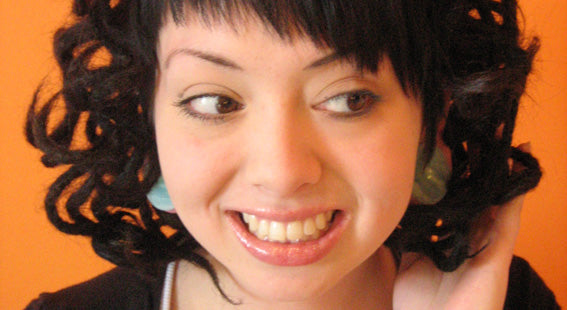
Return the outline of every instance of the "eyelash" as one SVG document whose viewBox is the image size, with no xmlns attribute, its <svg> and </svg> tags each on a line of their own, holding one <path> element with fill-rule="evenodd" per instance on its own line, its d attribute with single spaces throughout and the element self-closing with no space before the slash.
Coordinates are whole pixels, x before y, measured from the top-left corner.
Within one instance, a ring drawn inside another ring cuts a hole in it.
<svg viewBox="0 0 567 310">
<path fill-rule="evenodd" d="M 204 94 L 201 94 L 189 97 L 176 102 L 176 105 L 181 108 L 181 111 L 188 116 L 202 121 L 220 123 L 224 121 L 229 117 L 231 113 L 226 113 L 210 114 L 202 113 L 198 112 L 191 108 L 190 102 L 197 99 L 211 97 L 215 97 L 219 99 L 226 99 L 238 105 L 238 110 L 242 109 L 243 105 L 238 102 L 230 97 L 218 94 L 212 93 L 208 93 Z"/>
<path fill-rule="evenodd" d="M 182 112 L 188 116 L 199 120 L 207 122 L 222 123 L 235 112 L 243 108 L 242 104 L 227 96 L 213 93 L 207 93 L 189 97 L 176 102 L 176 105 L 180 107 Z M 366 89 L 349 91 L 328 98 L 312 107 L 316 110 L 322 111 L 334 118 L 341 119 L 349 119 L 359 117 L 364 115 L 371 111 L 375 104 L 381 100 L 381 97 Z M 191 101 L 198 99 L 203 99 L 208 97 L 215 97 L 221 100 L 230 100 L 232 103 L 237 105 L 237 109 L 226 113 L 210 114 L 198 112 L 191 108 Z M 348 112 L 339 112 L 331 111 L 320 108 L 322 106 L 329 103 L 333 100 L 337 100 L 341 98 L 345 98 L 347 99 L 352 96 L 367 97 L 371 100 L 358 111 Z"/>
<path fill-rule="evenodd" d="M 340 119 L 350 119 L 366 115 L 367 113 L 371 111 L 376 104 L 381 100 L 381 97 L 369 90 L 363 89 L 360 90 L 350 91 L 327 98 L 323 101 L 315 106 L 315 109 L 320 110 L 326 112 L 329 116 Z M 336 100 L 340 98 L 348 98 L 354 96 L 367 97 L 370 101 L 358 111 L 346 112 L 341 112 L 329 111 L 318 107 L 328 103 L 332 100 Z"/>
</svg>

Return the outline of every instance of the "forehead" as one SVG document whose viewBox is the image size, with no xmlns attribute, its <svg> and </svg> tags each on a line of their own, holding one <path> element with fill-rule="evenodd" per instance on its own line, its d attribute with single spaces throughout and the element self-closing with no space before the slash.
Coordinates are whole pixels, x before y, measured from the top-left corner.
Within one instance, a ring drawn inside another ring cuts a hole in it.
<svg viewBox="0 0 567 310">
<path fill-rule="evenodd" d="M 286 41 L 299 37 L 308 38 L 318 47 L 327 47 L 335 51 L 339 56 L 352 59 L 362 68 L 375 72 L 383 54 L 388 55 L 390 50 L 399 51 L 400 37 L 398 30 L 406 29 L 397 16 L 395 6 L 386 5 L 385 1 L 365 0 L 293 1 L 226 0 L 222 1 L 198 0 L 166 0 L 166 9 L 162 11 L 166 21 L 173 19 L 175 23 L 182 25 L 196 20 L 205 25 L 211 26 L 220 24 L 228 26 L 239 33 L 246 24 L 263 25 L 266 31 L 277 35 Z"/>
<path fill-rule="evenodd" d="M 159 61 L 161 66 L 167 67 L 171 60 L 180 54 L 187 54 L 204 58 L 222 64 L 227 67 L 238 68 L 239 66 L 220 59 L 214 59 L 215 55 L 223 55 L 237 61 L 242 64 L 264 61 L 268 66 L 275 59 L 286 58 L 287 65 L 302 64 L 324 56 L 334 54 L 333 50 L 327 47 L 317 45 L 309 38 L 303 35 L 290 38 L 283 38 L 256 18 L 241 19 L 237 24 L 230 24 L 219 21 L 208 23 L 199 18 L 188 18 L 182 23 L 176 23 L 170 15 L 165 21 L 159 33 L 157 50 Z"/>
<path fill-rule="evenodd" d="M 215 25 L 223 25 L 225 30 L 240 33 L 249 25 L 262 26 L 263 31 L 278 37 L 284 42 L 289 42 L 300 37 L 304 41 L 310 41 L 319 51 L 327 49 L 334 52 L 338 58 L 345 59 L 356 66 L 359 71 L 377 72 L 384 57 L 389 59 L 397 77 L 405 91 L 418 94 L 429 54 L 422 52 L 428 49 L 427 42 L 430 32 L 427 27 L 419 23 L 421 14 L 426 4 L 413 4 L 410 11 L 396 0 L 390 1 L 368 0 L 337 0 L 321 1 L 309 0 L 293 1 L 225 0 L 221 1 L 199 0 L 165 0 L 160 10 L 162 18 L 161 27 L 171 25 L 185 26 L 197 22 L 206 28 Z M 165 46 L 163 31 L 158 42 Z M 167 37 L 168 41 L 174 37 Z"/>
</svg>

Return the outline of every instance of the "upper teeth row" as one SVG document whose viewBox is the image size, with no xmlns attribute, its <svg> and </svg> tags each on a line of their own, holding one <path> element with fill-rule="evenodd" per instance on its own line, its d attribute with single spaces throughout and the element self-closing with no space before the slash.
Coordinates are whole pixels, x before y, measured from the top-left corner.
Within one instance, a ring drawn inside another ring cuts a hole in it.
<svg viewBox="0 0 567 310">
<path fill-rule="evenodd" d="M 254 215 L 242 213 L 243 220 L 248 225 L 248 230 L 261 240 L 266 240 L 278 242 L 297 242 L 317 239 L 328 227 L 333 215 L 333 211 L 328 211 L 300 221 L 284 222 L 273 221 L 259 218 Z"/>
</svg>

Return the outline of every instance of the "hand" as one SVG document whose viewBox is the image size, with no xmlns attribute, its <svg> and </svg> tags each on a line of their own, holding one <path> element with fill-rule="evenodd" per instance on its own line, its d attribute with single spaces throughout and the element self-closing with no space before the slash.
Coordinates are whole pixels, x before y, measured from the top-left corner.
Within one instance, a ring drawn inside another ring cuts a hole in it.
<svg viewBox="0 0 567 310">
<path fill-rule="evenodd" d="M 522 195 L 501 206 L 492 207 L 479 220 L 477 232 L 473 238 L 472 248 L 480 248 L 484 245 L 489 245 L 474 258 L 469 259 L 454 272 L 445 273 L 437 269 L 431 260 L 425 256 L 412 253 L 404 254 L 398 275 L 395 282 L 393 308 L 398 309 L 503 309 L 506 296 L 510 264 L 513 256 L 513 251 L 520 224 L 520 217 L 524 196 Z M 521 149 L 528 151 L 530 145 L 521 145 Z"/>
</svg>

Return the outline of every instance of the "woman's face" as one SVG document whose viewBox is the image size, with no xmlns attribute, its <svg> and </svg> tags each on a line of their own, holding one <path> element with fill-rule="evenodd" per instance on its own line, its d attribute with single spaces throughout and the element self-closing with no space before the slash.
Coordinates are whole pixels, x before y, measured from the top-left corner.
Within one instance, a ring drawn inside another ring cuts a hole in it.
<svg viewBox="0 0 567 310">
<path fill-rule="evenodd" d="M 279 300 L 300 299 L 326 291 L 356 276 L 394 229 L 406 210 L 412 187 L 417 148 L 421 130 L 421 107 L 417 100 L 404 93 L 386 57 L 377 74 L 362 73 L 351 63 L 333 56 L 333 50 L 319 49 L 309 40 L 300 38 L 290 42 L 283 41 L 260 24 L 252 22 L 241 24 L 236 32 L 233 26 L 218 24 L 206 27 L 197 21 L 188 22 L 186 26 L 175 25 L 170 18 L 160 31 L 158 47 L 159 62 L 155 100 L 155 128 L 161 170 L 176 211 L 185 226 L 220 268 L 219 272 L 230 276 L 242 291 L 260 298 Z"/>
</svg>

